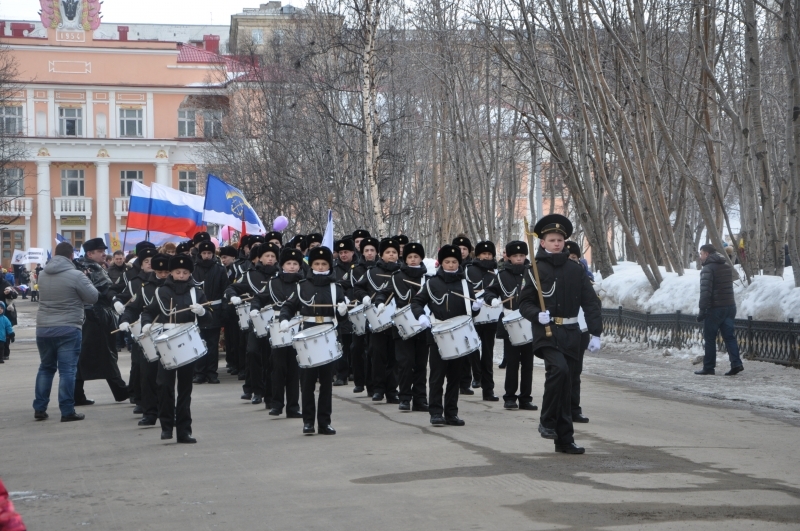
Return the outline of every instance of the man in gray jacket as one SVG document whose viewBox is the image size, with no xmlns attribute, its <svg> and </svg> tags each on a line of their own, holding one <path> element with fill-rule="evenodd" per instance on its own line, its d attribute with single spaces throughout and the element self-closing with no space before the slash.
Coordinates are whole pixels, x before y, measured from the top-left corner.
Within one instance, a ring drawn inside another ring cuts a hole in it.
<svg viewBox="0 0 800 531">
<path fill-rule="evenodd" d="M 57 369 L 60 377 L 58 398 L 62 422 L 82 420 L 85 415 L 76 413 L 74 397 L 76 372 L 81 348 L 84 307 L 97 301 L 98 293 L 86 275 L 77 269 L 72 262 L 73 246 L 65 241 L 56 246 L 55 255 L 40 274 L 38 280 L 40 295 L 39 310 L 37 316 L 36 338 L 41 360 L 35 386 L 34 415 L 35 420 L 48 419 L 47 409 L 54 376 Z"/>
</svg>

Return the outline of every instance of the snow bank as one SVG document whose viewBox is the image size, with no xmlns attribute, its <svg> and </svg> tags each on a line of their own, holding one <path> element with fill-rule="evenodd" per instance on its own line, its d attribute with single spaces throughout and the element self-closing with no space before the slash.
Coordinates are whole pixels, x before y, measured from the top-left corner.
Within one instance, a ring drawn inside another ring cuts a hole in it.
<svg viewBox="0 0 800 531">
<path fill-rule="evenodd" d="M 664 280 L 658 290 L 654 291 L 639 265 L 632 262 L 620 262 L 614 269 L 614 275 L 596 282 L 595 287 L 602 301 L 603 307 L 614 308 L 621 306 L 628 309 L 644 312 L 659 313 L 673 313 L 679 310 L 688 314 L 696 314 L 698 310 L 700 271 L 692 269 L 685 271 L 685 275 L 681 277 L 674 273 L 666 273 L 663 267 L 661 271 Z M 756 276 L 748 287 L 744 280 L 733 283 L 737 307 L 737 315 L 741 318 L 751 315 L 755 320 L 772 321 L 785 321 L 790 317 L 800 322 L 800 288 L 795 288 L 791 268 L 786 268 L 783 278 L 771 276 Z"/>
</svg>

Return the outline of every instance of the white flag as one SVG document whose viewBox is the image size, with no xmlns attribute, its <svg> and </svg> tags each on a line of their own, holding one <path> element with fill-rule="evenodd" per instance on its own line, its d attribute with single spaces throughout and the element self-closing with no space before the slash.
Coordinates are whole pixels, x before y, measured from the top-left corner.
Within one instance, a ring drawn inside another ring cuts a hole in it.
<svg viewBox="0 0 800 531">
<path fill-rule="evenodd" d="M 322 246 L 326 247 L 332 251 L 334 248 L 334 225 L 332 215 L 332 210 L 329 209 L 328 214 L 328 219 L 326 229 L 323 237 Z"/>
</svg>

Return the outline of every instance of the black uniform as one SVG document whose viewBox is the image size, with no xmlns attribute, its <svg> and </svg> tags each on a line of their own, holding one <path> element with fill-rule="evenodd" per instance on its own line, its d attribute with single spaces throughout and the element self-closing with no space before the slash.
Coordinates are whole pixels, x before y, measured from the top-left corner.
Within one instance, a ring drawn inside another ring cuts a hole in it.
<svg viewBox="0 0 800 531">
<path fill-rule="evenodd" d="M 474 325 L 482 343 L 481 350 L 468 355 L 472 373 L 472 382 L 469 377 L 469 370 L 462 376 L 461 385 L 462 389 L 466 388 L 475 383 L 474 387 L 481 386 L 483 398 L 494 397 L 493 356 L 495 337 L 497 330 L 497 322 Z M 476 293 L 489 288 L 496 280 L 497 263 L 494 259 L 488 260 L 473 259 L 465 268 L 465 274 L 473 289 Z"/>
<path fill-rule="evenodd" d="M 537 287 L 532 272 L 528 271 L 526 284 L 520 298 L 520 310 L 522 315 L 532 322 L 534 338 L 533 347 L 534 354 L 544 360 L 546 372 L 545 387 L 540 419 L 543 427 L 556 430 L 556 446 L 574 444 L 571 410 L 571 371 L 578 362 L 581 350 L 581 332 L 578 323 L 561 325 L 551 322 L 552 337 L 546 337 L 545 328 L 539 321 L 540 308 Z M 549 253 L 540 247 L 536 257 L 546 309 L 550 312 L 551 318 L 577 318 L 579 308 L 583 308 L 585 318 L 590 334 L 600 336 L 603 328 L 600 302 L 582 266 L 570 260 L 567 253 Z"/>
<path fill-rule="evenodd" d="M 336 283 L 336 277 L 329 271 L 327 275 L 319 275 L 312 273 L 310 277 L 299 281 L 296 286 L 296 295 L 284 303 L 280 312 L 280 320 L 290 320 L 298 312 L 306 318 L 303 323 L 303 330 L 319 325 L 318 320 L 328 321 L 332 324 L 347 318 L 337 315 L 335 305 L 345 301 L 343 288 Z M 301 369 L 302 395 L 302 410 L 304 425 L 314 425 L 315 416 L 321 429 L 330 426 L 332 407 L 332 378 L 334 362 L 312 368 Z M 320 383 L 318 406 L 316 408 L 314 395 L 317 378 Z M 335 291 L 335 300 L 332 300 L 331 286 L 333 283 Z"/>
<path fill-rule="evenodd" d="M 512 345 L 500 319 L 498 330 L 504 342 L 504 357 L 506 361 L 505 392 L 503 399 L 508 407 L 512 401 L 516 407 L 518 399 L 519 405 L 532 410 L 532 396 L 533 343 L 517 346 Z M 496 299 L 505 300 L 511 297 L 511 299 L 503 303 L 505 310 L 518 310 L 520 296 L 527 277 L 530 273 L 530 262 L 526 259 L 524 264 L 518 265 L 513 265 L 509 262 L 497 275 L 496 281 L 485 290 L 484 301 L 489 305 Z M 529 403 L 531 406 L 522 406 Z"/>
<path fill-rule="evenodd" d="M 171 432 L 176 426 L 179 440 L 184 436 L 190 436 L 192 421 L 190 409 L 192 386 L 196 361 L 175 369 L 167 369 L 159 362 L 157 379 L 159 392 L 158 415 L 163 431 Z M 187 309 L 193 302 L 191 294 L 193 290 L 196 303 L 203 304 L 208 301 L 203 291 L 195 286 L 191 279 L 186 281 L 176 281 L 170 277 L 164 282 L 163 286 L 157 288 L 152 301 L 143 310 L 141 316 L 142 325 L 152 324 L 157 316 L 159 323 L 168 323 L 170 319 L 170 309 L 176 312 Z M 197 321 L 202 326 L 207 326 L 213 318 L 207 308 L 203 317 L 198 317 L 192 312 L 187 310 L 180 313 L 175 313 L 172 319 L 173 325 Z M 177 406 L 175 391 L 177 379 Z"/>
<path fill-rule="evenodd" d="M 372 363 L 370 354 L 371 332 L 367 326 L 367 332 L 363 335 L 357 335 L 353 334 L 351 346 L 351 365 L 354 383 L 354 392 L 366 388 L 368 394 L 372 395 L 374 391 L 372 377 Z M 359 256 L 358 260 L 351 269 L 350 280 L 350 287 L 354 290 L 355 284 L 363 278 L 369 268 L 375 265 L 375 261 L 368 261 Z"/>
<path fill-rule="evenodd" d="M 253 394 L 253 403 L 260 403 L 262 398 L 271 396 L 270 346 L 268 337 L 258 338 L 251 324 L 250 329 L 244 332 L 248 335 L 246 355 L 247 376 L 243 388 L 245 394 Z M 276 266 L 266 266 L 259 264 L 245 272 L 242 278 L 226 288 L 224 298 L 229 301 L 232 296 L 240 296 L 255 295 L 262 292 L 266 289 L 266 282 L 277 274 L 278 270 Z"/>
<path fill-rule="evenodd" d="M 346 385 L 350 376 L 352 363 L 351 356 L 351 348 L 354 336 L 352 323 L 346 321 L 339 324 L 338 334 L 343 350 L 343 355 L 336 363 L 336 369 L 334 377 L 334 385 Z M 352 278 L 352 273 L 356 266 L 355 259 L 355 255 L 350 262 L 343 262 L 337 259 L 334 263 L 333 271 L 337 281 L 342 287 L 348 300 L 355 300 L 354 289 Z"/>
<path fill-rule="evenodd" d="M 138 343 L 133 340 L 130 347 L 131 355 L 131 365 L 128 384 L 128 388 L 130 397 L 134 403 L 141 406 L 142 400 L 142 374 L 143 362 L 146 362 L 143 352 Z M 114 296 L 113 301 L 125 304 L 134 299 L 134 302 L 139 302 L 133 296 L 140 298 L 142 287 L 148 280 L 149 274 L 137 267 L 135 276 L 132 274 L 120 276 L 118 287 L 123 288 Z M 121 283 L 127 279 L 126 283 Z"/>
<path fill-rule="evenodd" d="M 388 329 L 380 332 L 372 332 L 370 340 L 370 347 L 372 367 L 372 397 L 374 401 L 383 400 L 384 394 L 388 403 L 399 403 L 395 365 L 394 340 L 397 335 L 397 330 L 393 326 Z M 360 280 L 355 285 L 354 294 L 357 301 L 361 301 L 365 297 L 372 297 L 373 306 L 386 303 L 393 290 L 391 286 L 390 278 L 393 273 L 400 271 L 402 263 L 398 262 L 387 263 L 380 258 L 373 267 L 369 268 Z"/>
<path fill-rule="evenodd" d="M 246 363 L 245 354 L 239 350 L 240 332 L 236 311 L 234 305 L 224 305 L 223 314 L 223 325 L 225 344 L 225 348 L 226 366 L 232 375 L 238 375 L 240 368 L 243 372 Z M 235 262 L 225 267 L 229 285 L 233 284 L 238 278 Z"/>
<path fill-rule="evenodd" d="M 450 295 L 454 292 L 463 295 L 463 282 L 465 278 L 463 269 L 459 268 L 456 272 L 446 272 L 441 266 L 435 275 L 428 280 L 424 289 L 420 290 L 412 299 L 412 312 L 418 320 L 424 313 L 424 307 L 428 306 L 435 321 L 441 321 L 461 315 L 470 315 L 474 317 L 480 312 L 472 311 L 468 301 L 458 296 Z M 455 419 L 458 414 L 459 383 L 463 358 L 444 361 L 429 329 L 425 331 L 430 349 L 429 410 L 432 418 L 443 416 L 447 419 Z M 467 281 L 467 296 L 474 299 L 474 291 Z M 442 399 L 444 379 L 448 379 L 443 404 Z"/>
<path fill-rule="evenodd" d="M 109 266 L 107 270 L 108 275 L 111 280 L 113 284 L 118 284 L 124 282 L 123 277 L 128 267 L 125 263 L 119 266 L 112 262 Z"/>
<path fill-rule="evenodd" d="M 294 348 L 290 346 L 271 349 L 271 393 L 270 408 L 282 412 L 284 407 L 284 395 L 287 416 L 296 416 L 300 413 L 299 396 L 299 369 Z M 297 299 L 296 284 L 304 278 L 302 273 L 288 273 L 281 271 L 266 284 L 266 289 L 251 301 L 251 310 L 258 310 L 271 305 L 275 305 L 275 314 L 279 315 L 282 307 L 287 300 Z"/>
<path fill-rule="evenodd" d="M 193 273 L 193 277 L 196 283 L 203 291 L 208 301 L 214 301 L 208 308 L 210 316 L 200 328 L 200 333 L 208 348 L 207 354 L 198 360 L 195 367 L 196 376 L 195 383 L 202 383 L 207 381 L 211 383 L 218 383 L 219 349 L 220 332 L 223 322 L 223 313 L 222 298 L 229 282 L 226 270 L 222 265 L 213 259 L 209 260 L 203 260 L 197 259 Z"/>
</svg>

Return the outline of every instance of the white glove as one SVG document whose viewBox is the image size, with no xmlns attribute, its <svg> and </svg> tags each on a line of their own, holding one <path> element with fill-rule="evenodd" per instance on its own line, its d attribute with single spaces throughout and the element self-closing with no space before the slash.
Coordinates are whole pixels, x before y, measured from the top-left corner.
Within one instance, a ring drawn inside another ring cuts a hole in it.
<svg viewBox="0 0 800 531">
<path fill-rule="evenodd" d="M 497 308 L 501 306 L 502 304 L 501 300 L 499 297 L 494 299 L 493 300 L 490 306 L 493 308 Z"/>
<path fill-rule="evenodd" d="M 539 315 L 539 320 L 540 324 L 545 325 L 549 324 L 551 320 L 550 314 L 548 310 L 544 312 L 540 312 Z"/>
<path fill-rule="evenodd" d="M 125 306 L 120 302 L 115 300 L 114 304 L 114 308 L 116 312 L 120 315 L 124 314 Z"/>
<path fill-rule="evenodd" d="M 422 327 L 423 329 L 430 328 L 431 324 L 431 323 L 427 315 L 423 315 L 419 317 L 418 321 Z"/>
<path fill-rule="evenodd" d="M 478 299 L 473 302 L 472 306 L 472 310 L 475 311 L 480 311 L 483 305 L 483 301 L 482 299 Z"/>
<path fill-rule="evenodd" d="M 232 296 L 230 299 L 230 303 L 234 305 L 239 305 L 242 301 L 242 299 L 240 297 L 236 296 Z"/>
<path fill-rule="evenodd" d="M 346 315 L 348 311 L 348 307 L 346 303 L 345 302 L 341 302 L 337 304 L 337 309 L 340 316 L 344 316 Z"/>
<path fill-rule="evenodd" d="M 197 316 L 201 316 L 205 315 L 206 311 L 206 309 L 201 305 L 197 303 L 195 303 L 190 305 L 191 312 L 197 315 Z"/>
<path fill-rule="evenodd" d="M 362 299 L 362 303 L 366 306 L 370 304 L 371 302 L 371 298 L 368 296 L 366 296 Z"/>
<path fill-rule="evenodd" d="M 127 322 L 120 322 L 119 325 L 119 331 L 124 332 L 128 332 L 130 329 L 131 328 L 129 323 Z"/>
<path fill-rule="evenodd" d="M 593 353 L 599 351 L 601 348 L 601 341 L 600 337 L 596 336 L 591 336 L 590 341 L 588 346 L 588 350 Z"/>
<path fill-rule="evenodd" d="M 142 327 L 142 333 L 145 334 L 149 333 L 152 327 L 152 324 L 147 324 Z"/>
<path fill-rule="evenodd" d="M 288 320 L 282 320 L 279 326 L 281 331 L 284 331 L 288 329 L 290 324 Z"/>
<path fill-rule="evenodd" d="M 254 309 L 250 311 L 250 317 L 253 318 L 257 318 L 259 315 L 259 311 Z"/>
<path fill-rule="evenodd" d="M 384 303 L 380 303 L 376 308 L 377 313 L 380 314 L 384 310 L 385 306 L 385 304 Z"/>
</svg>

